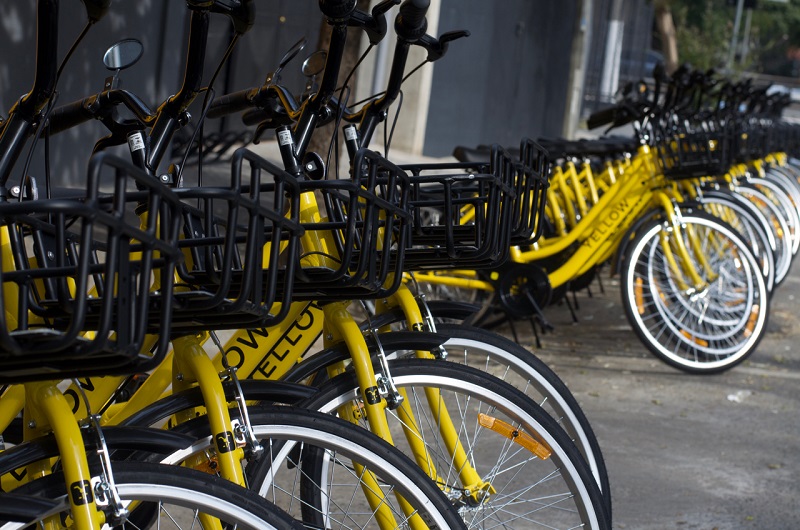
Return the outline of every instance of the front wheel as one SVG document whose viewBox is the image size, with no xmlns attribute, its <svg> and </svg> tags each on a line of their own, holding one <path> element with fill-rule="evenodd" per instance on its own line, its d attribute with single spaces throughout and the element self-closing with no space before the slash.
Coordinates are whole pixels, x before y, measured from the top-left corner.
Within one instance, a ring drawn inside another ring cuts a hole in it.
<svg viewBox="0 0 800 530">
<path fill-rule="evenodd" d="M 605 512 L 602 495 L 589 468 L 573 443 L 553 419 L 524 394 L 501 380 L 474 368 L 456 363 L 424 359 L 402 359 L 388 362 L 392 380 L 405 399 L 400 407 L 386 412 L 396 446 L 414 458 L 451 499 L 469 528 L 509 527 L 514 528 L 610 528 L 610 521 Z M 309 408 L 329 412 L 351 409 L 350 419 L 368 428 L 365 416 L 360 413 L 364 398 L 354 375 L 348 372 L 332 379 L 320 387 L 318 393 L 303 405 Z"/>
<path fill-rule="evenodd" d="M 236 528 L 256 530 L 296 530 L 304 527 L 254 493 L 215 476 L 181 467 L 145 463 L 113 462 L 113 475 L 120 499 L 130 512 L 129 521 L 120 523 L 113 528 L 155 528 L 192 529 L 205 528 L 205 522 L 218 518 L 224 528 Z M 28 515 L 25 521 L 0 523 L 0 530 L 48 527 L 58 521 L 68 521 L 70 508 L 63 475 L 59 472 L 33 481 L 14 490 L 13 494 L 23 496 L 32 506 L 34 502 L 42 508 Z M 106 520 L 113 521 L 109 513 Z"/>
<path fill-rule="evenodd" d="M 634 330 L 650 351 L 669 365 L 691 373 L 717 373 L 730 368 L 746 359 L 756 348 L 766 329 L 768 294 L 763 275 L 759 271 L 757 262 L 740 236 L 726 224 L 704 213 L 698 212 L 682 215 L 680 228 L 676 229 L 662 220 L 655 219 L 641 229 L 627 251 L 622 270 L 622 299 L 626 314 Z M 703 280 L 699 286 L 687 281 L 687 271 L 692 266 Z M 682 259 L 678 249 L 681 243 L 687 250 L 686 257 Z"/>
</svg>

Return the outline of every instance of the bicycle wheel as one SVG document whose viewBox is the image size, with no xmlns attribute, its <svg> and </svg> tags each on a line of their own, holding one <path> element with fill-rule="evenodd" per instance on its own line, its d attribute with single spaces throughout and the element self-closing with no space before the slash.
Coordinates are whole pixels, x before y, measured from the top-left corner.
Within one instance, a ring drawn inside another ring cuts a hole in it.
<svg viewBox="0 0 800 530">
<path fill-rule="evenodd" d="M 797 180 L 795 172 L 791 167 L 777 166 L 769 166 L 764 174 L 764 178 L 774 183 L 779 186 L 785 191 L 798 215 L 800 216 L 800 185 Z"/>
<path fill-rule="evenodd" d="M 790 235 L 790 229 L 787 221 L 778 208 L 760 191 L 754 188 L 742 186 L 736 186 L 735 193 L 751 202 L 765 217 L 772 232 L 776 244 L 775 263 L 775 285 L 779 285 L 787 275 L 791 264 L 793 255 Z"/>
<path fill-rule="evenodd" d="M 318 412 L 293 407 L 264 406 L 252 407 L 249 414 L 252 431 L 262 448 L 262 454 L 247 464 L 246 471 L 249 488 L 303 522 L 309 528 L 369 529 L 379 520 L 382 528 L 409 528 L 411 515 L 418 515 L 428 528 L 464 528 L 463 522 L 451 503 L 422 470 L 395 448 L 377 437 L 343 420 Z M 174 432 L 197 439 L 192 446 L 192 453 L 204 455 L 208 460 L 206 468 L 213 468 L 215 449 L 208 423 L 203 417 L 174 427 Z M 398 493 L 411 509 L 404 509 L 396 497 Z M 231 417 L 241 421 L 238 410 L 231 409 Z M 184 453 L 175 454 L 182 461 L 188 456 Z M 365 499 L 368 495 L 372 497 L 372 504 Z"/>
<path fill-rule="evenodd" d="M 610 521 L 605 513 L 602 495 L 588 467 L 576 447 L 553 419 L 524 394 L 497 378 L 468 366 L 450 362 L 422 359 L 389 360 L 392 381 L 404 396 L 404 405 L 394 410 L 386 409 L 396 447 L 417 458 L 417 462 L 439 485 L 454 504 L 469 528 L 482 528 L 507 525 L 516 529 L 533 528 L 609 528 Z M 353 373 L 345 373 L 326 382 L 304 406 L 326 412 L 336 411 L 340 406 L 353 406 L 357 412 L 363 399 Z M 450 450 L 457 439 L 462 455 Z M 367 428 L 364 417 L 352 419 Z M 452 426 L 443 419 L 448 415 Z"/>
<path fill-rule="evenodd" d="M 176 529 L 192 529 L 205 528 L 200 519 L 205 516 L 218 518 L 224 527 L 258 530 L 286 530 L 304 527 L 256 494 L 217 477 L 197 471 L 173 466 L 145 463 L 113 462 L 112 469 L 119 496 L 130 512 L 128 522 L 115 522 L 111 512 L 107 513 L 106 528 L 133 529 L 143 528 Z M 27 520 L 0 523 L 0 530 L 46 527 L 49 522 L 66 521 L 69 516 L 69 504 L 63 475 L 59 472 L 33 481 L 15 490 L 13 494 L 46 500 L 46 506 L 37 514 L 28 514 Z"/>
<path fill-rule="evenodd" d="M 495 333 L 461 324 L 440 323 L 436 325 L 436 336 L 441 336 L 442 340 L 433 347 L 441 353 L 442 349 L 447 353 L 447 360 L 475 367 L 495 376 L 517 388 L 536 402 L 557 421 L 574 442 L 590 467 L 603 495 L 607 514 L 612 513 L 609 481 L 607 471 L 599 444 L 588 420 L 574 397 L 560 378 L 543 362 L 527 349 Z M 317 373 L 325 373 L 325 367 L 349 358 L 346 351 L 342 351 L 321 352 L 298 365 L 286 378 L 290 381 L 302 381 Z M 432 347 L 431 342 L 414 342 L 415 338 L 422 341 L 428 334 L 412 335 L 404 335 L 404 348 L 400 353 L 404 355 L 412 355 L 410 351 L 429 351 Z M 429 307 L 434 318 L 444 315 L 448 319 L 460 316 L 460 311 L 451 312 L 447 305 L 430 303 Z M 390 322 L 404 326 L 404 316 L 399 312 L 380 316 L 380 325 Z M 388 355 L 392 349 L 387 343 L 384 347 Z M 377 318 L 373 323 L 378 325 Z"/>
<path fill-rule="evenodd" d="M 258 457 L 258 465 L 247 466 L 249 487 L 274 504 L 278 504 L 307 527 L 366 528 L 381 516 L 382 528 L 405 528 L 409 520 L 392 493 L 397 492 L 412 508 L 430 528 L 463 528 L 463 522 L 449 501 L 423 471 L 396 449 L 363 429 L 328 415 L 285 406 L 261 406 L 251 407 L 249 416 L 254 434 L 264 449 Z M 215 473 L 217 448 L 205 417 L 199 417 L 168 430 L 107 426 L 103 431 L 112 458 L 118 460 L 178 465 L 191 465 L 210 473 Z M 58 457 L 58 449 L 53 436 L 49 435 L 12 448 L 0 454 L 0 474 L 27 468 L 29 464 Z M 373 509 L 364 502 L 365 495 L 362 487 L 382 498 L 382 509 Z M 272 395 L 274 385 L 265 385 L 252 394 L 263 398 Z M 84 432 L 87 449 L 96 450 L 96 437 Z M 188 400 L 188 393 L 180 400 L 190 408 L 202 406 L 202 400 Z M 237 407 L 229 412 L 232 420 L 245 424 Z M 145 516 L 139 511 L 138 519 L 154 517 L 152 506 Z"/>
<path fill-rule="evenodd" d="M 729 224 L 745 241 L 758 262 L 760 270 L 764 276 L 767 289 L 771 292 L 775 283 L 775 261 L 777 246 L 767 220 L 763 215 L 753 204 L 731 192 L 715 190 L 704 192 L 700 202 L 709 213 Z M 789 261 L 789 254 L 785 253 L 785 259 Z"/>
<path fill-rule="evenodd" d="M 800 245 L 800 215 L 787 190 L 780 184 L 774 181 L 763 178 L 750 178 L 744 186 L 751 186 L 760 191 L 776 206 L 786 221 L 789 229 L 787 236 L 791 244 L 792 255 L 796 254 Z"/>
<path fill-rule="evenodd" d="M 632 243 L 623 265 L 621 286 L 623 305 L 628 319 L 636 333 L 651 352 L 669 365 L 693 373 L 716 373 L 730 368 L 741 362 L 754 351 L 766 329 L 768 296 L 764 279 L 758 269 L 758 265 L 744 242 L 734 230 L 707 214 L 697 212 L 681 215 L 681 230 L 675 232 L 663 221 L 656 219 L 643 227 Z M 677 237 L 681 237 L 693 266 L 702 277 L 705 286 L 699 287 L 682 283 L 677 271 L 685 271 L 684 264 L 673 250 Z"/>
</svg>

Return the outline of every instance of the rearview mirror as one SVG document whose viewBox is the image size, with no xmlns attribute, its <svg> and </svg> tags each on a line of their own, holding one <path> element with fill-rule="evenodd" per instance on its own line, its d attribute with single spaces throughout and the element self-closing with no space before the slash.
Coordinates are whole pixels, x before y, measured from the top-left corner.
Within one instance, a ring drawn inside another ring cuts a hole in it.
<svg viewBox="0 0 800 530">
<path fill-rule="evenodd" d="M 128 68 L 137 62 L 141 57 L 143 53 L 143 45 L 139 40 L 131 38 L 122 40 L 109 47 L 103 58 L 103 62 L 107 69 L 116 71 Z"/>
</svg>

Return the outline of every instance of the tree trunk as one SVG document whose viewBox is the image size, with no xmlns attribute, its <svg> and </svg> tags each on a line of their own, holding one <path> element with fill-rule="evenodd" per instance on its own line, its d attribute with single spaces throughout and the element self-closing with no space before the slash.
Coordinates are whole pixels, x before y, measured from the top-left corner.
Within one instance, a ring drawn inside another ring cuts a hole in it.
<svg viewBox="0 0 800 530">
<path fill-rule="evenodd" d="M 347 40 L 339 74 L 338 84 L 339 88 L 356 64 L 360 56 L 360 44 L 363 31 L 357 28 L 348 28 Z M 317 152 L 325 161 L 333 138 L 335 123 L 331 123 L 321 127 L 317 128 L 313 134 L 309 144 L 308 151 Z M 324 19 L 321 25 L 318 49 L 328 50 L 330 44 L 331 34 L 331 28 Z M 370 0 L 358 0 L 357 9 L 368 12 L 370 5 Z M 355 89 L 357 78 L 357 72 L 347 81 L 352 93 Z M 344 147 L 340 138 L 340 147 Z M 332 157 L 331 164 L 335 163 Z M 351 97 L 350 103 L 354 102 Z M 334 158 L 337 153 L 333 153 Z"/>
<path fill-rule="evenodd" d="M 676 31 L 672 15 L 671 8 L 668 3 L 660 3 L 656 6 L 655 15 L 655 20 L 657 29 L 661 38 L 661 44 L 662 50 L 665 60 L 665 69 L 669 75 L 678 68 L 679 62 Z"/>
</svg>

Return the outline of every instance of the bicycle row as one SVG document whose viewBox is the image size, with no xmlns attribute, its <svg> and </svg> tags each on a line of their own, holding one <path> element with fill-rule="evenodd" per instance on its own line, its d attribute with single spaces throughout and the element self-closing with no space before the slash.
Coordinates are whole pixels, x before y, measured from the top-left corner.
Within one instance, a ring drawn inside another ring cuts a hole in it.
<svg viewBox="0 0 800 530">
<path fill-rule="evenodd" d="M 717 373 L 739 364 L 752 354 L 766 331 L 770 293 L 785 278 L 796 250 L 800 167 L 789 154 L 796 152 L 798 130 L 780 119 L 781 111 L 790 103 L 787 95 L 767 95 L 767 87 L 757 88 L 684 67 L 668 78 L 661 69 L 655 73 L 655 86 L 629 85 L 619 104 L 590 116 L 589 127 L 633 125 L 634 139 L 615 137 L 579 141 L 539 140 L 556 162 L 547 192 L 547 212 L 542 218 L 545 236 L 532 245 L 512 248 L 510 261 L 501 271 L 473 270 L 416 275 L 416 281 L 447 296 L 458 288 L 462 298 L 483 299 L 483 307 L 472 318 L 489 326 L 502 318 L 536 317 L 547 327 L 544 309 L 570 292 L 588 287 L 600 266 L 610 263 L 611 274 L 620 274 L 623 307 L 633 330 L 652 353 L 671 366 L 692 373 Z M 480 160 L 485 150 L 460 148 L 455 153 L 462 159 Z"/>
<path fill-rule="evenodd" d="M 103 61 L 117 73 L 101 92 L 63 106 L 56 105 L 59 76 L 83 37 L 110 10 L 109 0 L 82 0 L 89 21 L 60 65 L 57 58 L 59 0 L 37 0 L 36 78 L 30 91 L 13 106 L 0 131 L 2 325 L 0 329 L 0 424 L 2 430 L 0 528 L 220 527 L 253 528 L 482 528 L 495 525 L 610 528 L 612 497 L 599 446 L 573 395 L 549 368 L 521 346 L 485 330 L 440 322 L 460 315 L 460 304 L 429 304 L 402 279 L 409 271 L 494 267 L 509 257 L 512 245 L 533 245 L 541 233 L 549 173 L 546 151 L 525 139 L 517 157 L 494 145 L 487 162 L 399 167 L 369 148 L 372 135 L 400 94 L 410 47 L 423 46 L 429 63 L 445 56 L 449 44 L 467 32 L 426 35 L 427 0 L 404 0 L 395 21 L 396 47 L 386 91 L 356 109 L 348 105 L 349 89 L 336 86 L 349 26 L 365 31 L 371 48 L 387 36 L 386 12 L 401 1 L 386 0 L 367 13 L 356 10 L 355 0 L 321 0 L 319 6 L 333 33 L 325 58 L 318 54 L 308 89 L 298 100 L 277 75 L 303 47 L 299 42 L 261 86 L 215 97 L 214 81 L 239 39 L 254 24 L 255 1 L 186 0 L 189 24 L 183 85 L 154 110 L 137 95 L 118 87 L 115 81 L 142 53 L 134 39 L 113 45 Z M 187 110 L 194 101 L 203 103 L 192 144 L 202 145 L 202 122 L 241 111 L 259 134 L 275 128 L 283 168 L 242 147 L 233 154 L 228 185 L 201 185 L 202 162 L 164 165 L 176 133 L 193 121 Z M 110 130 L 104 139 L 85 138 L 91 156 L 84 190 L 59 189 L 46 175 L 28 176 L 27 164 L 36 143 L 95 118 Z M 333 122 L 340 126 L 351 161 L 344 178 L 307 146 L 318 126 Z M 209 19 L 227 16 L 235 34 L 217 69 L 203 78 Z M 128 145 L 129 161 L 104 152 L 114 145 Z"/>
</svg>

